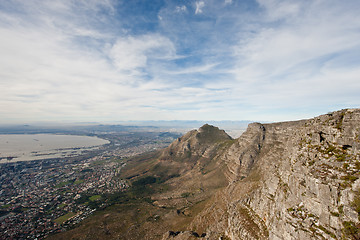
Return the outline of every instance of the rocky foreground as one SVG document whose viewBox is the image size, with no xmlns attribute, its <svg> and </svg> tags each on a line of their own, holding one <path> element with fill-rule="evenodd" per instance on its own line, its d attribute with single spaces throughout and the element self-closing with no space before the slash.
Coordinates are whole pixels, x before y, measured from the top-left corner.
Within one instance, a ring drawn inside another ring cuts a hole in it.
<svg viewBox="0 0 360 240">
<path fill-rule="evenodd" d="M 160 180 L 152 185 L 146 182 L 146 189 L 151 189 L 146 202 L 123 202 L 118 205 L 128 210 L 107 210 L 101 212 L 85 225 L 55 237 L 59 239 L 85 239 L 91 236 L 95 239 L 258 239 L 360 239 L 360 109 L 349 109 L 326 114 L 309 120 L 268 124 L 252 123 L 239 139 L 232 139 L 223 131 L 209 125 L 190 132 L 172 143 L 168 148 L 151 157 L 129 161 L 127 168 L 123 172 L 123 178 L 133 182 L 145 177 L 151 177 Z M 95 225 L 99 231 L 92 230 Z"/>
</svg>

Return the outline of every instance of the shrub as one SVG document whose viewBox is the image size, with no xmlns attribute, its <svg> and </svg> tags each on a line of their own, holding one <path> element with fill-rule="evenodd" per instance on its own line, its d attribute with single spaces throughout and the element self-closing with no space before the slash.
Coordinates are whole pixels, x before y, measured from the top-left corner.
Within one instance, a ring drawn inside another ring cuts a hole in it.
<svg viewBox="0 0 360 240">
<path fill-rule="evenodd" d="M 353 182 L 357 180 L 357 177 L 352 175 L 347 175 L 341 178 L 346 181 Z"/>
<path fill-rule="evenodd" d="M 343 226 L 344 226 L 343 230 L 346 235 L 348 235 L 352 236 L 357 234 L 358 233 L 358 229 L 353 222 L 349 221 L 345 221 L 344 223 L 343 221 Z"/>
<path fill-rule="evenodd" d="M 181 196 L 182 198 L 186 198 L 190 196 L 192 194 L 188 192 L 184 192 L 186 193 L 182 193 Z"/>
<path fill-rule="evenodd" d="M 352 203 L 352 205 L 357 213 L 358 213 L 359 219 L 360 217 L 360 192 L 356 192 L 356 195 Z"/>
<path fill-rule="evenodd" d="M 148 177 L 144 177 L 137 180 L 133 182 L 133 186 L 143 186 L 148 184 L 152 184 L 156 182 L 157 180 L 157 178 L 150 176 L 146 176 Z"/>
<path fill-rule="evenodd" d="M 358 170 L 360 170 L 360 162 L 358 161 L 356 162 L 355 163 L 355 168 Z"/>
</svg>

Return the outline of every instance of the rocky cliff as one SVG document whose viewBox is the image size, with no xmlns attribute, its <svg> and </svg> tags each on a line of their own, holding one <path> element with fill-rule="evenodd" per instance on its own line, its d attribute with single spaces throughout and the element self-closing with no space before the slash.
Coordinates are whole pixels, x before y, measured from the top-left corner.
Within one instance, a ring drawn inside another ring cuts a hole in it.
<svg viewBox="0 0 360 240">
<path fill-rule="evenodd" d="M 175 141 L 167 148 L 156 153 L 131 159 L 122 170 L 122 177 L 128 180 L 130 184 L 149 177 L 157 181 L 151 185 L 147 184 L 136 190 L 146 189 L 148 193 L 143 193 L 138 197 L 139 191 L 129 190 L 126 196 L 118 204 L 99 212 L 77 228 L 55 236 L 54 239 L 151 239 L 174 240 L 178 239 L 239 240 L 264 239 L 278 240 L 283 239 L 360 239 L 360 109 L 349 109 L 330 113 L 306 120 L 268 124 L 252 123 L 238 139 L 231 139 L 224 131 L 206 124 L 198 130 L 193 130 Z"/>
<path fill-rule="evenodd" d="M 163 151 L 161 155 L 161 159 L 173 161 L 188 162 L 195 162 L 202 157 L 207 158 L 211 158 L 217 149 L 218 145 L 224 141 L 232 139 L 225 131 L 210 125 L 206 124 L 197 130 L 193 130 L 189 132 L 180 138 L 175 141 L 167 148 Z"/>
<path fill-rule="evenodd" d="M 227 167 L 225 171 L 229 183 L 227 187 L 217 192 L 207 206 L 192 221 L 190 228 L 206 233 L 206 239 L 359 239 L 360 187 L 360 109 L 338 111 L 307 120 L 269 124 L 254 123 L 249 125 L 248 130 L 221 154 L 218 161 L 224 161 Z M 165 234 L 163 239 L 190 239 L 186 237 L 169 237 Z"/>
</svg>

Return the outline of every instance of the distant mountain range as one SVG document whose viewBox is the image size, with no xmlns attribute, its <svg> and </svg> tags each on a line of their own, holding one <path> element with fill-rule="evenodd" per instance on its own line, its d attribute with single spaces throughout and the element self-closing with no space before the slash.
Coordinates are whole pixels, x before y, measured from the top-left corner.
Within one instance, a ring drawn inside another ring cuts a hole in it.
<svg viewBox="0 0 360 240">
<path fill-rule="evenodd" d="M 74 124 L 37 124 L 27 125 L 0 125 L 0 134 L 26 134 L 49 133 L 76 134 L 93 134 L 98 133 L 121 132 L 135 132 L 144 131 L 142 132 L 151 131 L 168 131 L 184 133 L 192 129 L 196 129 L 206 123 L 216 125 L 227 131 L 230 135 L 240 135 L 246 128 L 250 121 L 210 121 L 206 122 L 200 121 L 128 121 L 126 122 L 119 122 L 115 124 L 80 123 Z"/>
</svg>

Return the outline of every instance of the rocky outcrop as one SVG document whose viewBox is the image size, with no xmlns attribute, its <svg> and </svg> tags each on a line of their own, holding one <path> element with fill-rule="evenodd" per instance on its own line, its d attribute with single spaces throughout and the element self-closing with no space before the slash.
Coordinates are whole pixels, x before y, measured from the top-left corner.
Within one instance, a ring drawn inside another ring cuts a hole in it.
<svg viewBox="0 0 360 240">
<path fill-rule="evenodd" d="M 227 141 L 231 141 L 232 139 L 225 131 L 210 125 L 206 124 L 197 130 L 193 130 L 189 132 L 180 138 L 174 141 L 170 146 L 163 150 L 159 159 L 162 165 L 166 165 L 171 164 L 180 165 L 181 169 L 180 173 L 184 173 L 192 169 L 196 166 L 200 167 L 207 165 L 210 161 L 214 160 L 214 157 L 218 154 L 219 148 L 223 143 Z"/>
<path fill-rule="evenodd" d="M 253 123 L 248 126 L 246 131 L 230 146 L 228 150 L 224 152 L 222 158 L 225 162 L 228 168 L 227 176 L 230 182 L 238 180 L 240 178 L 245 178 L 250 172 L 258 161 L 259 157 L 265 137 L 265 127 L 258 123 Z"/>
<path fill-rule="evenodd" d="M 267 124 L 255 123 L 249 125 L 246 131 L 237 139 L 231 139 L 224 131 L 206 124 L 198 130 L 193 130 L 175 141 L 167 148 L 147 156 L 142 156 L 129 160 L 126 167 L 122 169 L 124 178 L 134 180 L 148 176 L 162 181 L 146 187 L 155 193 L 148 193 L 146 200 L 137 199 L 132 202 L 119 203 L 119 209 L 116 213 L 109 210 L 114 216 L 107 226 L 110 234 L 103 233 L 98 239 L 144 239 L 181 240 L 196 239 L 219 240 L 238 240 L 267 239 L 274 240 L 339 239 L 360 239 L 360 109 L 348 109 L 322 115 L 308 120 Z M 98 215 L 94 215 L 95 227 L 104 220 Z M 79 239 L 87 239 L 84 235 L 84 231 L 78 231 Z"/>
<path fill-rule="evenodd" d="M 199 157 L 211 157 L 213 152 L 219 144 L 224 141 L 232 139 L 225 131 L 210 125 L 206 124 L 197 130 L 193 130 L 189 132 L 180 138 L 176 140 L 167 148 L 163 152 L 161 156 L 162 159 L 168 159 L 182 161 L 192 159 L 196 159 Z"/>
<path fill-rule="evenodd" d="M 191 225 L 192 229 L 200 229 L 207 232 L 207 239 L 227 238 L 236 240 L 245 239 L 360 239 L 360 223 L 359 219 L 360 205 L 360 172 L 360 109 L 350 109 L 327 114 L 308 120 L 269 124 L 251 123 L 246 132 L 224 151 L 218 161 L 225 161 L 227 168 L 225 173 L 230 183 L 226 188 L 217 193 L 201 213 L 197 215 Z"/>
<path fill-rule="evenodd" d="M 169 238 L 174 240 L 179 239 L 189 239 L 187 240 L 193 239 L 197 239 L 199 240 L 206 239 L 206 233 L 198 234 L 197 232 L 189 231 L 176 231 L 178 232 L 169 231 L 169 232 L 164 234 L 163 237 L 164 240 L 169 239 Z"/>
</svg>

